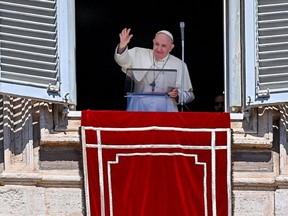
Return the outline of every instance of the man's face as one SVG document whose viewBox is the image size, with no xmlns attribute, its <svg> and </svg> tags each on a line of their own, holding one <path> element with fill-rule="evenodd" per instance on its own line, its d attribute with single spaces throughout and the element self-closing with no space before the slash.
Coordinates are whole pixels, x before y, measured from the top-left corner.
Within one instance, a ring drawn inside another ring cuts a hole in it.
<svg viewBox="0 0 288 216">
<path fill-rule="evenodd" d="M 163 33 L 158 33 L 153 40 L 153 53 L 156 60 L 161 60 L 165 58 L 174 47 L 174 45 L 172 40 L 170 37 Z"/>
<path fill-rule="evenodd" d="M 219 95 L 215 98 L 214 103 L 214 107 L 215 111 L 222 112 L 224 111 L 224 96 L 220 95 Z"/>
</svg>

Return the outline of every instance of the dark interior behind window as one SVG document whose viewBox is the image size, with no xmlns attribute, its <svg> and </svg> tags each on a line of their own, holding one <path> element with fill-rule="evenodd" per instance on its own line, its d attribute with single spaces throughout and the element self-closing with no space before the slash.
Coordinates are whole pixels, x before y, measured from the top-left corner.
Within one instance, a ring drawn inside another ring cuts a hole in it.
<svg viewBox="0 0 288 216">
<path fill-rule="evenodd" d="M 76 0 L 76 56 L 77 90 L 77 110 L 125 110 L 126 106 L 126 99 L 124 96 L 124 90 L 125 74 L 120 71 L 120 67 L 114 62 L 113 56 L 115 48 L 119 40 L 119 33 L 125 27 L 131 28 L 134 36 L 130 43 L 130 47 L 137 46 L 152 48 L 152 40 L 156 32 L 163 29 L 171 31 L 175 40 L 175 48 L 171 53 L 182 59 L 182 48 L 181 39 L 180 22 L 185 22 L 184 59 L 188 66 L 196 99 L 185 108 L 184 111 L 211 111 L 213 107 L 213 100 L 216 93 L 224 90 L 223 37 L 223 10 L 221 1 L 212 1 L 208 3 L 201 1 L 193 1 L 193 3 L 186 1 L 168 2 L 170 1 L 157 1 L 148 4 L 144 1 L 133 4 L 129 4 L 122 1 L 112 1 Z"/>
</svg>

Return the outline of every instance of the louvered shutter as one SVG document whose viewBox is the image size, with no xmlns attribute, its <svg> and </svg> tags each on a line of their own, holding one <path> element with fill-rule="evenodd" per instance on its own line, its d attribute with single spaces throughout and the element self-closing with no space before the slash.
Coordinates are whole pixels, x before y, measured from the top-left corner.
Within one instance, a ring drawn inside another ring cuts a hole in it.
<svg viewBox="0 0 288 216">
<path fill-rule="evenodd" d="M 75 29 L 74 0 L 0 0 L 0 93 L 15 96 L 25 97 L 58 103 L 63 103 L 76 104 L 75 56 Z"/>
<path fill-rule="evenodd" d="M 246 88 L 246 105 L 251 106 L 256 105 L 284 103 L 288 101 L 288 0 L 260 0 L 256 1 L 252 0 L 246 0 L 245 3 L 245 54 Z"/>
</svg>

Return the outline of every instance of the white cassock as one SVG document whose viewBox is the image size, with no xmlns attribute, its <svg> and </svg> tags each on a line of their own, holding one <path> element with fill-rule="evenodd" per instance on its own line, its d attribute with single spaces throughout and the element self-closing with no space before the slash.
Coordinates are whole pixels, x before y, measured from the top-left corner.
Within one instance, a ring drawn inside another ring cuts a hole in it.
<svg viewBox="0 0 288 216">
<path fill-rule="evenodd" d="M 185 68 L 185 72 L 183 82 L 183 94 L 181 94 L 182 68 L 182 60 L 170 54 L 160 61 L 156 61 L 153 56 L 153 50 L 144 48 L 136 47 L 130 49 L 126 49 L 122 54 L 118 54 L 117 51 L 118 47 L 116 47 L 114 58 L 117 63 L 121 66 L 123 72 L 133 79 L 134 85 L 133 93 L 127 95 L 127 111 L 155 111 L 178 112 L 178 102 L 174 99 L 169 97 L 167 93 L 171 87 L 178 89 L 178 95 L 183 96 L 183 103 L 185 104 L 194 100 L 194 94 L 188 70 L 186 64 L 184 64 Z M 165 70 L 164 69 L 175 69 L 175 72 L 160 72 Z M 150 69 L 162 69 L 161 71 L 154 71 Z M 132 70 L 134 69 L 144 69 L 142 70 Z M 179 101 L 182 101 L 180 97 Z"/>
</svg>

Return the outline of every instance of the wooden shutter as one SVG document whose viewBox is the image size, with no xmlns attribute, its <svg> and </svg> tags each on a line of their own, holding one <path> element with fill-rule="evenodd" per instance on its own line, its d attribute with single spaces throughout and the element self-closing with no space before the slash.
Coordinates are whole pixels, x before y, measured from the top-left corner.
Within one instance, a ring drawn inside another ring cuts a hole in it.
<svg viewBox="0 0 288 216">
<path fill-rule="evenodd" d="M 246 36 L 245 40 L 246 44 L 246 63 L 250 61 L 250 64 L 246 64 L 246 78 L 247 96 L 246 100 L 248 105 L 256 105 L 269 103 L 271 104 L 287 102 L 288 100 L 288 41 L 288 0 L 265 0 L 251 1 L 245 1 L 246 7 L 245 6 L 246 21 L 245 26 Z"/>
<path fill-rule="evenodd" d="M 55 102 L 76 104 L 75 64 L 75 39 L 74 0 L 0 0 L 0 93 L 3 94 L 33 98 Z"/>
</svg>

